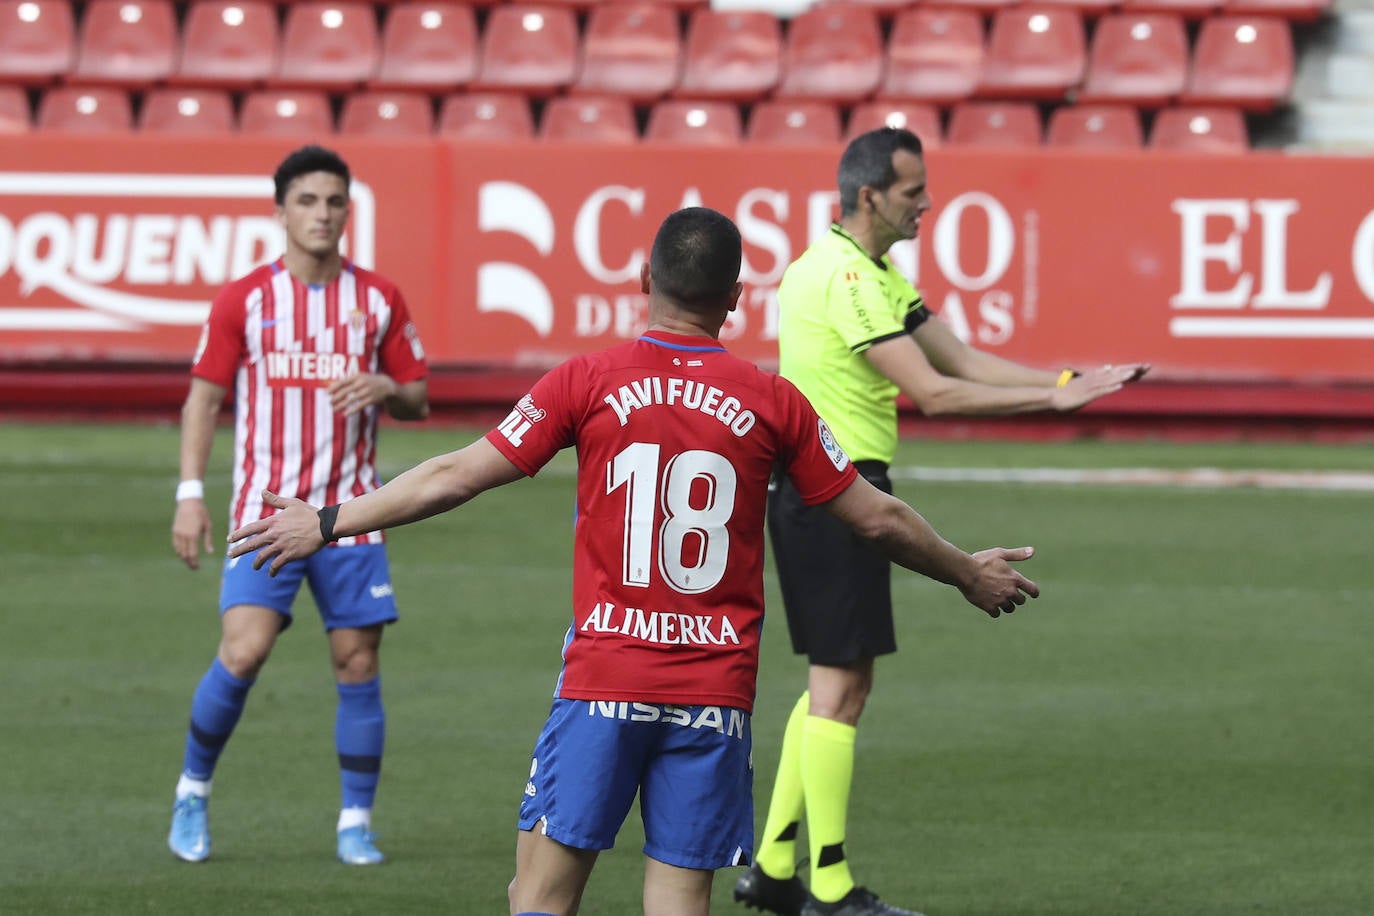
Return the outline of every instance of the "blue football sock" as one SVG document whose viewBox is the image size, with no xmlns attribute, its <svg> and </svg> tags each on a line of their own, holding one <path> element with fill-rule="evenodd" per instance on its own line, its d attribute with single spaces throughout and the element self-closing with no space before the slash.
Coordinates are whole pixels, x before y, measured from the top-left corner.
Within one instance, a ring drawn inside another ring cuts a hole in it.
<svg viewBox="0 0 1374 916">
<path fill-rule="evenodd" d="M 198 685 L 194 695 L 185 749 L 183 773 L 194 780 L 207 781 L 211 779 L 217 762 L 243 711 L 248 693 L 255 681 L 240 679 L 232 675 L 216 657 Z"/>
<path fill-rule="evenodd" d="M 337 684 L 339 700 L 336 721 L 336 741 L 341 777 L 343 808 L 371 808 L 378 784 L 385 737 L 385 715 L 381 697 L 380 676 L 361 684 Z"/>
</svg>

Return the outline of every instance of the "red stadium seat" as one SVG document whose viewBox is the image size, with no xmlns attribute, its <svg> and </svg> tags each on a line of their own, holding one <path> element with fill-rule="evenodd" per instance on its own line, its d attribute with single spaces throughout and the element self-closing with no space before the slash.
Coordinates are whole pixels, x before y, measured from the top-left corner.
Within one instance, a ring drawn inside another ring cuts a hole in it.
<svg viewBox="0 0 1374 916">
<path fill-rule="evenodd" d="M 663 3 L 633 2 L 612 2 L 595 7 L 591 12 L 583 40 L 581 70 L 576 85 L 577 92 L 623 96 L 638 101 L 650 101 L 664 96 L 678 84 L 681 68 L 681 42 L 676 13 Z"/>
<path fill-rule="evenodd" d="M 0 79 L 9 82 L 37 85 L 47 83 L 71 70 L 75 57 L 75 25 L 71 5 L 65 0 L 0 0 Z"/>
<path fill-rule="evenodd" d="M 1122 0 L 1119 10 L 1122 13 L 1162 13 L 1180 16 L 1187 20 L 1202 19 L 1212 14 L 1219 7 L 1221 0 Z"/>
<path fill-rule="evenodd" d="M 690 18 L 684 52 L 683 74 L 677 90 L 678 95 L 687 98 L 751 101 L 762 97 L 775 87 L 781 75 L 782 37 L 779 19 L 765 12 L 724 12 L 702 9 L 694 12 Z"/>
<path fill-rule="evenodd" d="M 961 103 L 953 108 L 946 137 L 949 145 L 1007 148 L 1038 147 L 1041 143 L 1041 130 L 1040 115 L 1034 104 L 1026 102 L 990 102 L 971 101 Z"/>
<path fill-rule="evenodd" d="M 637 142 L 638 135 L 633 107 L 628 99 L 616 97 L 595 98 L 591 97 L 567 96 L 552 99 L 545 107 L 540 135 L 544 140 L 629 144 Z"/>
<path fill-rule="evenodd" d="M 435 123 L 433 107 L 429 95 L 411 92 L 376 90 L 351 94 L 344 100 L 338 131 L 343 134 L 379 137 L 427 137 L 434 133 Z"/>
<path fill-rule="evenodd" d="M 556 7 L 567 7 L 579 16 L 588 12 L 605 2 L 605 0 L 521 0 L 521 2 L 537 2 L 544 5 Z M 508 0 L 508 2 L 516 2 L 516 0 Z"/>
<path fill-rule="evenodd" d="M 1043 7 L 1051 7 L 1060 6 L 1073 9 L 1081 13 L 1085 18 L 1094 19 L 1118 6 L 1119 0 L 1035 0 L 1035 5 Z"/>
<path fill-rule="evenodd" d="M 370 84 L 375 88 L 408 89 L 441 92 L 469 84 L 476 78 L 478 65 L 478 33 L 475 14 L 469 5 L 450 2 L 403 2 L 389 8 L 385 21 L 379 70 Z"/>
<path fill-rule="evenodd" d="M 228 91 L 211 89 L 152 89 L 144 97 L 139 117 L 139 127 L 143 132 L 166 134 L 207 133 L 222 133 L 233 132 L 236 126 L 232 101 Z"/>
<path fill-rule="evenodd" d="M 577 75 L 579 36 L 574 12 L 571 8 L 512 3 L 492 9 L 482 37 L 481 60 L 476 86 L 490 90 L 513 90 L 536 96 L 550 95 L 571 84 Z"/>
<path fill-rule="evenodd" d="M 1156 116 L 1150 138 L 1150 147 L 1154 149 L 1212 153 L 1239 153 L 1247 151 L 1250 145 L 1244 117 L 1238 108 L 1184 106 L 1163 109 Z"/>
<path fill-rule="evenodd" d="M 1051 113 L 1046 141 L 1047 146 L 1099 150 L 1140 150 L 1145 142 L 1138 112 L 1134 107 L 1119 105 L 1081 105 L 1059 108 Z"/>
<path fill-rule="evenodd" d="M 1189 51 L 1183 20 L 1176 15 L 1156 14 L 1120 14 L 1104 16 L 1099 20 L 1093 38 L 1086 78 L 1078 97 L 1079 102 L 1118 102 L 1145 107 L 1157 107 L 1167 104 L 1183 91 L 1188 71 Z"/>
<path fill-rule="evenodd" d="M 1020 0 L 942 0 L 937 4 L 930 4 L 946 8 L 968 9 L 983 14 L 990 15 L 999 10 L 1017 5 Z"/>
<path fill-rule="evenodd" d="M 925 149 L 934 149 L 943 145 L 943 133 L 938 110 L 933 105 L 916 102 L 872 101 L 856 106 L 851 113 L 845 139 L 850 140 L 862 133 L 884 127 L 904 128 L 916 134 Z"/>
<path fill-rule="evenodd" d="M 381 55 L 375 8 L 362 0 L 307 0 L 287 5 L 280 61 L 277 72 L 268 84 L 281 88 L 315 88 L 339 91 L 360 86 L 374 76 Z"/>
<path fill-rule="evenodd" d="M 1228 15 L 1261 15 L 1276 16 L 1295 21 L 1308 21 L 1318 18 L 1330 8 L 1332 0 L 1222 0 L 1221 12 Z"/>
<path fill-rule="evenodd" d="M 899 13 L 894 20 L 888 46 L 885 76 L 878 93 L 880 97 L 951 103 L 972 95 L 981 77 L 984 55 L 984 36 L 981 16 L 970 9 L 945 9 L 919 7 Z"/>
<path fill-rule="evenodd" d="M 1081 82 L 1086 63 L 1086 41 L 1081 15 L 1072 9 L 1043 7 L 1017 8 L 998 11 L 993 18 L 978 94 L 1002 98 L 1058 99 Z"/>
<path fill-rule="evenodd" d="M 26 91 L 21 87 L 13 85 L 0 85 L 0 134 L 24 133 L 31 129 L 32 120 Z"/>
<path fill-rule="evenodd" d="M 656 104 L 651 111 L 645 133 L 646 140 L 699 145 L 727 145 L 739 143 L 743 138 L 742 120 L 739 109 L 735 104 L 716 100 L 708 101 L 666 100 Z"/>
<path fill-rule="evenodd" d="M 443 136 L 455 139 L 511 142 L 529 140 L 535 137 L 534 122 L 529 102 L 524 95 L 510 93 L 470 93 L 446 97 L 441 108 L 438 129 Z"/>
<path fill-rule="evenodd" d="M 240 113 L 240 132 L 248 134 L 283 135 L 299 135 L 303 134 L 326 135 L 333 133 L 333 114 L 328 97 L 324 92 L 316 90 L 262 90 L 245 94 Z"/>
<path fill-rule="evenodd" d="M 198 0 L 188 8 L 183 28 L 179 65 L 169 81 L 180 85 L 221 87 L 229 89 L 247 89 L 261 84 L 277 72 L 280 38 L 276 7 L 265 0 Z"/>
<path fill-rule="evenodd" d="M 755 105 L 748 123 L 747 140 L 755 144 L 784 145 L 802 145 L 835 144 L 841 140 L 841 124 L 838 109 L 829 102 L 810 100 L 768 100 Z"/>
<path fill-rule="evenodd" d="M 1180 100 L 1187 104 L 1202 105 L 1235 105 L 1257 111 L 1266 111 L 1287 97 L 1294 80 L 1294 53 L 1291 30 L 1286 21 L 1274 18 L 1217 16 L 1205 20 L 1200 27 L 1194 50 L 1192 71 Z"/>
<path fill-rule="evenodd" d="M 130 131 L 133 126 L 132 106 L 128 94 L 122 89 L 106 87 L 56 87 L 46 91 L 39 103 L 36 125 L 40 130 L 83 132 Z"/>
<path fill-rule="evenodd" d="M 802 98 L 849 103 L 868 97 L 877 89 L 883 71 L 883 46 L 877 13 L 860 5 L 846 4 L 814 7 L 796 16 L 790 21 L 783 50 L 782 78 L 774 94 L 780 98 Z"/>
<path fill-rule="evenodd" d="M 882 17 L 890 18 L 914 6 L 920 0 L 846 0 L 849 2 L 865 6 L 874 10 Z"/>
<path fill-rule="evenodd" d="M 166 79 L 175 68 L 178 39 L 175 11 L 170 0 L 92 0 L 86 7 L 80 23 L 80 36 L 75 68 L 69 78 L 72 83 L 141 86 Z"/>
</svg>

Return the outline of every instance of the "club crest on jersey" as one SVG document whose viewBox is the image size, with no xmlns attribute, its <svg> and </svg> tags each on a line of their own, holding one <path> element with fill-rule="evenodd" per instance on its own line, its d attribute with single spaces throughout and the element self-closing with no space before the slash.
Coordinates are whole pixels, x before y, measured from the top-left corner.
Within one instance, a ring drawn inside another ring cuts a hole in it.
<svg viewBox="0 0 1374 916">
<path fill-rule="evenodd" d="M 355 331 L 361 331 L 365 329 L 367 316 L 363 311 L 355 308 L 350 313 L 348 317 L 347 322 L 350 328 Z"/>
<path fill-rule="evenodd" d="M 818 433 L 821 444 L 825 452 L 837 469 L 843 471 L 849 463 L 849 457 L 838 443 L 830 429 L 823 419 L 818 419 Z"/>
<path fill-rule="evenodd" d="M 269 387 L 326 387 L 336 381 L 359 373 L 358 356 L 338 353 L 288 352 L 268 352 L 263 355 Z"/>
</svg>

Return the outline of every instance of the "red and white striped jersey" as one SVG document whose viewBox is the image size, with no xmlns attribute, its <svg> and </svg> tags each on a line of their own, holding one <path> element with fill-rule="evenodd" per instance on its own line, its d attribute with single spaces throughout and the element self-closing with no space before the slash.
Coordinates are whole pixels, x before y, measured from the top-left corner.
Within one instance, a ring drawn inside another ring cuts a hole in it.
<svg viewBox="0 0 1374 916">
<path fill-rule="evenodd" d="M 279 259 L 222 288 L 212 305 L 192 367 L 192 375 L 235 391 L 235 446 L 230 530 L 267 515 L 260 494 L 264 488 L 320 506 L 336 503 L 370 492 L 380 485 L 375 465 L 379 405 L 345 418 L 330 407 L 328 388 L 334 381 L 359 373 L 382 373 L 403 384 L 426 377 L 424 353 L 400 290 L 386 278 L 346 261 L 337 279 L 319 287 L 295 280 Z M 380 532 L 340 539 L 339 544 L 380 543 L 384 536 Z"/>
</svg>

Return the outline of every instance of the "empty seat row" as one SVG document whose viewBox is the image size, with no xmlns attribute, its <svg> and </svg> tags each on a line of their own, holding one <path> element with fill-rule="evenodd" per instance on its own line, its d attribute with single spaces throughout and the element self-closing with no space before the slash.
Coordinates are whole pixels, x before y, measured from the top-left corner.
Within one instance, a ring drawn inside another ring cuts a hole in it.
<svg viewBox="0 0 1374 916">
<path fill-rule="evenodd" d="M 1191 21 L 1214 15 L 1273 15 L 1296 21 L 1305 21 L 1318 18 L 1331 7 L 1331 0 L 1038 0 L 1042 5 L 1063 6 L 1093 16 L 1112 11 L 1178 14 Z M 884 14 L 893 14 L 917 5 L 964 9 L 986 14 L 1002 9 L 1023 4 L 1025 0 L 847 0 L 877 9 Z"/>
<path fill-rule="evenodd" d="M 839 107 L 815 101 L 764 101 L 752 107 L 746 128 L 740 105 L 719 101 L 666 100 L 651 107 L 644 131 L 644 139 L 697 144 L 759 143 L 797 145 L 834 143 L 884 125 L 905 127 L 917 133 L 929 148 L 951 145 L 1001 147 L 1051 146 L 1129 150 L 1145 145 L 1140 113 L 1128 106 L 1067 106 L 1053 111 L 1045 134 L 1038 109 L 1029 103 L 964 102 L 952 108 L 947 132 L 934 105 L 870 102 L 854 107 L 844 128 Z M 418 138 L 437 133 L 455 138 L 517 142 L 538 136 L 553 140 L 631 143 L 641 138 L 634 106 L 624 98 L 563 96 L 547 101 L 537 132 L 530 100 L 514 94 L 473 93 L 450 96 L 443 101 L 436 119 L 431 98 L 419 94 L 366 91 L 345 98 L 337 128 L 344 134 Z M 220 90 L 154 89 L 144 95 L 137 120 L 138 129 L 150 132 L 188 134 L 240 131 L 263 135 L 323 135 L 335 132 L 335 121 L 330 99 L 322 93 L 263 90 L 247 94 L 237 115 L 230 93 Z M 40 129 L 67 131 L 128 131 L 136 126 L 130 96 L 119 89 L 58 87 L 44 93 L 35 122 Z M 1169 108 L 1155 116 L 1152 146 L 1242 152 L 1248 145 L 1243 117 L 1237 109 Z M 0 131 L 30 130 L 27 97 L 17 86 L 0 87 Z"/>
<path fill-rule="evenodd" d="M 443 93 L 459 87 L 550 95 L 569 89 L 648 101 L 669 95 L 751 101 L 766 97 L 822 99 L 848 103 L 871 97 L 949 102 L 968 97 L 1062 99 L 1081 89 L 1085 99 L 1158 106 L 1173 101 L 1236 104 L 1263 110 L 1286 96 L 1293 82 L 1294 56 L 1290 27 L 1278 18 L 1221 16 L 1206 19 L 1191 50 L 1181 17 L 1155 14 L 1118 14 L 1101 17 L 1089 49 L 1082 17 L 1073 9 L 1046 4 L 998 11 L 985 38 L 981 15 L 969 10 L 916 7 L 898 13 L 885 43 L 873 9 L 853 3 L 812 8 L 794 18 L 786 31 L 771 13 L 696 10 L 680 37 L 677 12 L 659 2 L 607 2 L 592 9 L 584 34 L 568 7 L 509 3 L 491 10 L 480 33 L 472 6 L 449 2 L 402 2 L 389 9 L 381 32 L 371 3 L 310 0 L 291 5 L 279 34 L 276 7 L 265 0 L 197 0 L 188 9 L 183 29 L 177 33 L 171 0 L 90 0 L 76 42 L 67 0 L 0 0 L 0 80 L 42 85 L 60 77 L 74 84 L 140 86 L 162 82 L 184 86 L 352 89 L 362 86 Z"/>
</svg>

